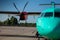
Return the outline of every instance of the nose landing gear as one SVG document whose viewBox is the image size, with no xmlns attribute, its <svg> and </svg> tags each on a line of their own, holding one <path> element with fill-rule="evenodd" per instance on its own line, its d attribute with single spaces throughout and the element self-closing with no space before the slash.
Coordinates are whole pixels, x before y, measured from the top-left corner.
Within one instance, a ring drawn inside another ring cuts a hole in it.
<svg viewBox="0 0 60 40">
<path fill-rule="evenodd" d="M 49 40 L 47 38 L 43 37 L 42 38 L 38 32 L 36 32 L 36 38 L 38 38 L 38 40 Z"/>
</svg>

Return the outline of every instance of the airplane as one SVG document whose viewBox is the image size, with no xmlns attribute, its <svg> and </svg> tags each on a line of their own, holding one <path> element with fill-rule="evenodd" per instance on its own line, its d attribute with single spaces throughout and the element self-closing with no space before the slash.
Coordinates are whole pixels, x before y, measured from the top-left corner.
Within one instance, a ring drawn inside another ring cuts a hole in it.
<svg viewBox="0 0 60 40">
<path fill-rule="evenodd" d="M 52 4 L 40 4 L 40 5 L 52 5 L 52 7 L 51 8 L 49 8 L 41 12 L 41 14 L 39 13 L 39 14 L 38 13 L 34 13 L 39 15 L 40 14 L 39 18 L 37 19 L 37 21 L 36 21 L 36 29 L 37 29 L 37 33 L 39 35 L 38 40 L 40 40 L 39 37 L 41 38 L 41 37 L 44 38 L 44 37 L 51 40 L 57 40 L 60 39 L 60 35 L 59 34 L 60 34 L 60 31 L 59 30 L 60 30 L 59 26 L 60 27 L 60 8 L 55 8 L 55 5 L 60 5 L 60 4 L 56 4 L 54 2 L 51 2 Z M 19 15 L 16 15 L 20 17 L 20 16 L 22 13 L 21 12 L 4 12 L 2 11 L 2 12 L 0 12 L 1 13 L 3 14 L 6 13 L 6 14 L 19 14 Z M 23 35 L 24 36 L 20 35 L 21 37 L 34 37 L 35 38 L 36 36 L 26 36 L 26 35 Z M 14 35 L 0 35 L 0 36 L 14 36 Z M 15 8 L 18 10 L 14 2 Z M 24 10 L 27 4 L 27 2 L 24 8 Z M 28 15 L 30 15 L 30 13 Z M 32 15 L 33 13 L 31 13 Z M 17 35 L 18 37 L 20 37 Z M 20 13 L 21 13 L 21 14 Z"/>
<path fill-rule="evenodd" d="M 24 6 L 23 11 L 21 13 L 20 11 L 17 7 L 15 3 L 13 3 L 14 7 L 16 8 L 18 12 L 6 11 L 0 11 L 0 14 L 8 14 L 8 18 L 9 17 L 11 13 L 12 14 L 20 17 L 19 20 L 26 20 L 28 15 L 40 15 L 41 12 L 24 12 L 25 9 L 28 3 L 28 0 Z M 41 40 L 39 39 L 44 37 L 41 37 L 31 36 L 25 35 L 0 35 L 0 36 L 13 37 L 21 37 L 34 38 L 38 38 L 38 40 Z M 37 32 L 36 34 L 38 34 Z M 34 33 L 34 32 L 33 31 L 33 33 Z"/>
<path fill-rule="evenodd" d="M 27 15 L 39 15 L 41 13 L 39 12 L 26 12 L 24 11 L 29 2 L 30 1 L 27 1 L 23 8 L 22 12 L 19 11 L 21 10 L 19 10 L 14 2 L 13 3 L 14 6 L 18 12 L 8 11 L 0 11 L 0 14 L 8 14 L 8 17 L 10 17 L 10 14 L 15 14 L 15 15 L 20 17 L 19 20 L 26 20 L 27 19 Z"/>
<path fill-rule="evenodd" d="M 36 24 L 36 28 L 39 35 L 40 36 L 42 36 L 50 40 L 60 40 L 60 8 L 56 8 L 55 5 L 60 5 L 60 4 L 56 4 L 53 2 L 50 3 L 52 4 L 39 4 L 39 6 L 42 5 L 43 6 L 47 6 L 45 5 L 50 6 L 48 5 L 53 6 L 51 8 L 47 8 L 47 9 L 42 11 L 39 18 L 37 19 Z"/>
</svg>

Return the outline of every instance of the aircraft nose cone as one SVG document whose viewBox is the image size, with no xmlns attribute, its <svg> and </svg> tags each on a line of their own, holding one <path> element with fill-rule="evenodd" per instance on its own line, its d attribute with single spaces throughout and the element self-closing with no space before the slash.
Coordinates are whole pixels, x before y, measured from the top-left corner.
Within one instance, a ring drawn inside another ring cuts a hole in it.
<svg viewBox="0 0 60 40">
<path fill-rule="evenodd" d="M 56 26 L 58 22 L 58 20 L 53 18 L 47 18 L 41 17 L 43 18 L 38 18 L 38 21 L 37 19 L 36 26 L 38 27 L 36 27 L 39 34 L 42 35 L 46 35 L 53 31 L 53 30 Z"/>
</svg>

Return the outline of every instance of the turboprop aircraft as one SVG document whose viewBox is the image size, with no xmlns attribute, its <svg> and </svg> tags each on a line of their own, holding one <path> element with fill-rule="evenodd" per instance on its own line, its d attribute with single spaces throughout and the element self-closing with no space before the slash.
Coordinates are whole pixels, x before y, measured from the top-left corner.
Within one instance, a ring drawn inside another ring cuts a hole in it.
<svg viewBox="0 0 60 40">
<path fill-rule="evenodd" d="M 36 24 L 36 28 L 38 32 L 39 36 L 42 36 L 47 38 L 51 40 L 59 40 L 60 38 L 60 8 L 56 8 L 55 5 L 60 5 L 60 4 L 56 4 L 53 2 L 50 3 L 52 4 L 38 4 L 41 5 L 45 6 L 48 5 L 52 5 L 52 7 L 50 8 L 45 9 L 47 10 L 42 11 L 42 12 L 39 18 L 37 19 Z"/>
<path fill-rule="evenodd" d="M 27 1 L 24 6 L 22 10 L 22 12 L 20 12 L 20 11 L 15 3 L 13 1 L 13 6 L 16 8 L 17 12 L 9 11 L 0 11 L 0 14 L 8 14 L 8 18 L 10 15 L 11 14 L 15 14 L 13 15 L 19 16 L 19 20 L 26 20 L 28 15 L 39 15 L 41 13 L 39 12 L 26 12 L 24 11 L 29 2 L 30 1 Z"/>
</svg>

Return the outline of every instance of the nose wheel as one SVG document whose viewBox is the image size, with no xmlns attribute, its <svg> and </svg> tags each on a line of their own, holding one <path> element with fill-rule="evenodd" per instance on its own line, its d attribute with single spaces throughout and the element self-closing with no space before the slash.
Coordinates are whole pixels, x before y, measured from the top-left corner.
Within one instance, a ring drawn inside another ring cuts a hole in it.
<svg viewBox="0 0 60 40">
<path fill-rule="evenodd" d="M 38 38 L 38 40 L 40 40 L 40 38 L 38 32 L 36 32 L 36 38 Z"/>
<path fill-rule="evenodd" d="M 42 38 L 38 32 L 36 32 L 36 38 L 38 38 L 38 40 L 49 40 L 47 38 L 43 37 Z"/>
</svg>

